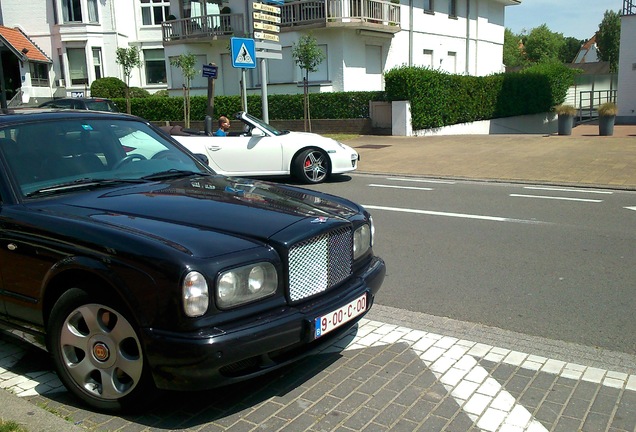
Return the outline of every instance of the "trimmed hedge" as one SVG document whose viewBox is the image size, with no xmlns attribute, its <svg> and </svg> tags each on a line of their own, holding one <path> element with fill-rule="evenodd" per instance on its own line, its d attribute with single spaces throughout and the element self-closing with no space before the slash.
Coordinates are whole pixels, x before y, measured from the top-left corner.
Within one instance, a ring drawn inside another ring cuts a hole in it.
<svg viewBox="0 0 636 432">
<path fill-rule="evenodd" d="M 530 67 L 520 72 L 496 74 L 483 77 L 453 75 L 442 71 L 419 67 L 409 67 L 405 66 L 385 72 L 385 81 L 386 93 L 389 100 L 411 100 L 412 125 L 414 129 L 438 128 L 448 125 L 480 120 L 546 112 L 564 101 L 569 87 L 574 84 L 574 76 L 581 71 L 568 68 L 559 63 L 547 63 Z"/>
<path fill-rule="evenodd" d="M 369 118 L 369 100 L 387 100 L 383 92 L 342 92 L 332 93 L 310 94 L 309 99 L 311 115 L 312 119 L 328 119 Z M 151 97 L 149 98 L 135 98 L 131 100 L 131 113 L 151 121 L 183 121 L 183 97 Z M 291 95 L 268 95 L 268 114 L 270 119 L 288 120 L 303 119 L 303 94 L 293 94 Z M 242 110 L 241 96 L 215 96 L 214 101 L 214 119 L 222 115 L 231 115 Z M 190 96 L 191 121 L 201 121 L 205 119 L 207 107 L 207 96 Z M 257 117 L 262 118 L 262 100 L 260 95 L 249 95 L 247 98 L 248 112 Z M 122 113 L 126 111 L 126 103 L 125 98 L 114 98 L 113 100 Z"/>
<path fill-rule="evenodd" d="M 481 77 L 457 75 L 427 68 L 402 66 L 385 73 L 385 91 L 314 93 L 309 94 L 310 111 L 312 119 L 338 119 L 369 118 L 369 101 L 388 101 L 409 100 L 411 104 L 412 125 L 414 129 L 438 128 L 448 125 L 488 119 L 546 112 L 564 101 L 569 87 L 574 84 L 574 77 L 581 70 L 570 69 L 559 63 L 547 63 L 533 66 L 518 72 L 497 74 Z M 151 97 L 131 99 L 131 112 L 150 121 L 183 121 L 183 97 Z M 268 95 L 268 113 L 271 120 L 303 120 L 303 94 Z M 240 96 L 216 96 L 214 100 L 214 118 L 224 115 L 230 115 L 242 109 Z M 202 121 L 206 116 L 207 96 L 191 96 L 191 121 Z M 261 96 L 251 94 L 247 98 L 248 112 L 257 117 L 262 118 Z M 124 98 L 112 98 L 118 107 L 125 111 L 126 104 Z"/>
</svg>

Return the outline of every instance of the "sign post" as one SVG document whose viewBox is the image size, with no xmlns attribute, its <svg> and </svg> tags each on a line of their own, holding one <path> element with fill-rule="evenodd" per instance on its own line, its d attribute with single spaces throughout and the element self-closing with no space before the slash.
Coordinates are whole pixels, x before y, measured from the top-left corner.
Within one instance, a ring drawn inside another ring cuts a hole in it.
<svg viewBox="0 0 636 432">
<path fill-rule="evenodd" d="M 206 111 L 207 116 L 213 117 L 214 111 L 214 92 L 215 80 L 218 75 L 218 68 L 213 62 L 208 65 L 203 65 L 202 72 L 203 77 L 208 79 L 207 93 L 208 99 L 208 103 Z"/>
<path fill-rule="evenodd" d="M 244 111 L 247 112 L 247 105 L 246 101 L 247 97 L 246 91 L 245 74 L 246 69 L 251 69 L 256 68 L 256 58 L 255 43 L 254 39 L 232 37 L 230 41 L 231 53 L 232 67 L 242 69 L 242 81 L 241 90 L 244 107 Z"/>
</svg>

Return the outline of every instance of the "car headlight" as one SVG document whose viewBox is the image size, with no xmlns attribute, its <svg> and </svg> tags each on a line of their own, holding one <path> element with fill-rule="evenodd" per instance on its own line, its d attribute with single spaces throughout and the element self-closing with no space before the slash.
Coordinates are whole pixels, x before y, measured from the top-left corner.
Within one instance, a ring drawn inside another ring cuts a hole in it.
<svg viewBox="0 0 636 432">
<path fill-rule="evenodd" d="M 204 276 L 200 272 L 192 271 L 185 276 L 182 286 L 182 295 L 185 314 L 190 317 L 197 317 L 203 315 L 207 311 L 209 304 L 209 299 L 208 286 Z"/>
<path fill-rule="evenodd" d="M 261 299 L 271 295 L 276 291 L 278 283 L 278 276 L 275 268 L 271 263 L 265 262 L 261 262 L 240 267 L 229 270 L 222 273 L 217 277 L 216 292 L 216 299 L 218 307 L 222 309 L 234 307 Z"/>
<path fill-rule="evenodd" d="M 362 256 L 370 249 L 372 240 L 372 226 L 365 224 L 355 230 L 353 240 L 353 256 L 354 260 Z"/>
</svg>

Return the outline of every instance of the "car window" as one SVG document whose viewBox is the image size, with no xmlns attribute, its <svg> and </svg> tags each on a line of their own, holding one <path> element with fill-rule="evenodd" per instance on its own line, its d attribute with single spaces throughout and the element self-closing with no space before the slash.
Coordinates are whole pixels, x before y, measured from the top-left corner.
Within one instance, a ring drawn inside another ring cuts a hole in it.
<svg viewBox="0 0 636 432">
<path fill-rule="evenodd" d="M 105 111 L 115 112 L 117 111 L 114 106 L 110 101 L 102 100 L 97 100 L 93 101 L 86 101 L 86 108 L 90 110 Z"/>
<path fill-rule="evenodd" d="M 11 172 L 19 185 L 22 192 L 26 196 L 39 189 L 81 180 L 133 180 L 171 170 L 180 171 L 209 172 L 207 167 L 188 154 L 176 147 L 160 133 L 141 121 L 110 119 L 65 119 L 11 126 L 0 130 L 0 136 L 11 137 L 12 143 L 7 144 L 7 150 L 3 150 Z"/>
</svg>

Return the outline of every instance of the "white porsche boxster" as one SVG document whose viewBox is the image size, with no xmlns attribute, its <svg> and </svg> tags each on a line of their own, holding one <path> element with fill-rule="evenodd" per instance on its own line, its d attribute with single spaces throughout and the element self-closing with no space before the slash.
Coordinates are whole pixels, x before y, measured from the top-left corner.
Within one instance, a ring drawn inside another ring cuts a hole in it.
<svg viewBox="0 0 636 432">
<path fill-rule="evenodd" d="M 319 183 L 325 181 L 331 175 L 347 173 L 356 169 L 359 158 L 358 153 L 352 148 L 335 140 L 312 133 L 281 131 L 245 112 L 240 112 L 233 116 L 235 120 L 242 122 L 242 132 L 230 132 L 227 137 L 210 136 L 203 133 L 181 134 L 172 136 L 194 153 L 207 155 L 210 167 L 219 174 L 250 177 L 291 175 L 303 183 Z M 233 125 L 231 131 L 237 128 Z"/>
</svg>

